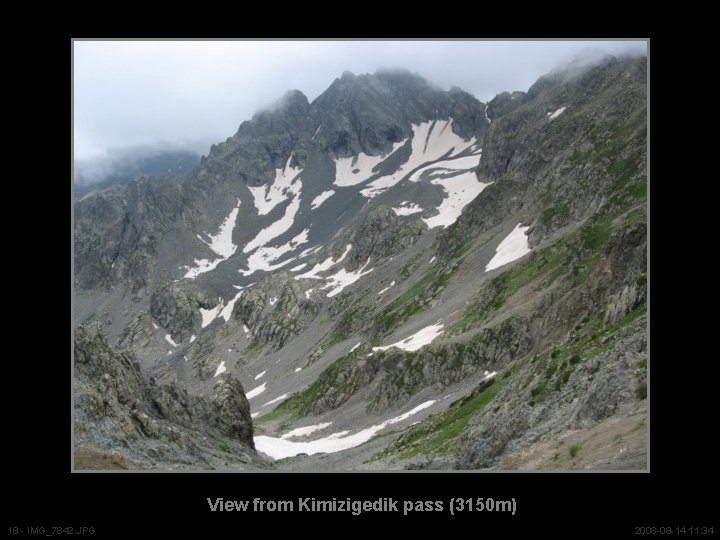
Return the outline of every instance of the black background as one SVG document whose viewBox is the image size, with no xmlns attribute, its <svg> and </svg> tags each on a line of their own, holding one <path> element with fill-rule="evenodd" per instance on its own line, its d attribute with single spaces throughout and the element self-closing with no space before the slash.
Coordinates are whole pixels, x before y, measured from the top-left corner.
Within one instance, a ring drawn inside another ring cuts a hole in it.
<svg viewBox="0 0 720 540">
<path fill-rule="evenodd" d="M 717 405 L 712 402 L 716 383 L 708 373 L 718 354 L 703 352 L 704 340 L 698 326 L 703 313 L 679 306 L 691 296 L 698 297 L 698 278 L 714 281 L 715 275 L 683 275 L 682 260 L 692 257 L 692 250 L 666 249 L 680 222 L 688 223 L 687 237 L 696 234 L 700 224 L 678 216 L 690 193 L 678 189 L 676 142 L 683 130 L 677 101 L 676 64 L 666 60 L 674 42 L 653 37 L 651 59 L 651 193 L 650 356 L 651 414 L 650 473 L 249 473 L 225 474 L 71 473 L 71 376 L 68 353 L 72 348 L 72 326 L 67 285 L 72 276 L 68 258 L 70 181 L 70 37 L 96 37 L 100 32 L 85 31 L 56 35 L 25 70 L 41 77 L 30 98 L 37 115 L 31 127 L 32 137 L 16 136 L 35 159 L 22 162 L 24 173 L 38 175 L 46 192 L 43 234 L 36 275 L 31 277 L 19 300 L 7 302 L 6 311 L 19 305 L 30 309 L 11 327 L 21 334 L 32 329 L 19 352 L 6 355 L 3 440 L 5 461 L 3 531 L 43 526 L 49 534 L 53 527 L 95 527 L 95 537 L 168 537 L 215 538 L 222 530 L 236 538 L 248 535 L 277 536 L 288 530 L 295 536 L 341 536 L 360 531 L 379 517 L 401 528 L 367 530 L 380 534 L 402 534 L 406 525 L 439 524 L 444 535 L 508 534 L 525 538 L 533 536 L 614 538 L 635 535 L 637 527 L 714 526 L 717 534 L 717 487 L 714 470 L 717 452 L 714 440 Z M 207 499 L 243 500 L 257 498 L 277 500 L 392 497 L 398 500 L 444 500 L 444 512 L 377 514 L 210 512 Z M 501 513 L 461 513 L 451 516 L 447 509 L 450 497 L 516 499 L 517 515 Z M 651 32 L 637 29 L 615 36 L 646 36 Z M 42 146 L 42 160 L 34 151 Z M 127 33 L 102 33 L 125 37 Z M 4 342 L 12 343 L 13 331 Z M 32 310 L 36 302 L 44 309 Z"/>
</svg>

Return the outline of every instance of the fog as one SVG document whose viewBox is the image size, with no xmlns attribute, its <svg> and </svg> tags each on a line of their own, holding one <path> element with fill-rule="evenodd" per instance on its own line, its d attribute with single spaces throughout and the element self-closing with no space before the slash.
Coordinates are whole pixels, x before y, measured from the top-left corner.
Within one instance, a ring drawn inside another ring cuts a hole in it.
<svg viewBox="0 0 720 540">
<path fill-rule="evenodd" d="M 646 41 L 203 41 L 74 41 L 74 159 L 86 162 L 108 162 L 108 156 L 128 147 L 173 147 L 206 154 L 211 143 L 223 141 L 258 110 L 269 106 L 290 89 L 299 89 L 312 101 L 346 70 L 358 74 L 375 72 L 379 68 L 404 68 L 418 73 L 442 89 L 458 86 L 486 102 L 502 91 L 526 90 L 538 77 L 578 58 L 594 59 L 602 52 L 618 56 L 646 54 Z"/>
</svg>

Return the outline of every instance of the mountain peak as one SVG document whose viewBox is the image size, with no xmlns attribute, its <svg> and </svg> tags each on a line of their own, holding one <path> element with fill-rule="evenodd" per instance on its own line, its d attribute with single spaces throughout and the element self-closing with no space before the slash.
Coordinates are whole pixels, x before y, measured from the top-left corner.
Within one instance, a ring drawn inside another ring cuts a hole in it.
<svg viewBox="0 0 720 540">
<path fill-rule="evenodd" d="M 253 120 L 262 116 L 270 114 L 271 115 L 279 113 L 288 113 L 293 116 L 302 116 L 306 114 L 310 105 L 308 99 L 300 90 L 293 89 L 284 93 L 282 97 L 264 109 L 255 114 Z"/>
</svg>

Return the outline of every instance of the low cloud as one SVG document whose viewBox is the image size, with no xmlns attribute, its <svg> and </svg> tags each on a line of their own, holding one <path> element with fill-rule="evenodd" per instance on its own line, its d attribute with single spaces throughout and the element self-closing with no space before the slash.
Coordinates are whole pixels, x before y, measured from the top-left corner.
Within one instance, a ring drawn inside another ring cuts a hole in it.
<svg viewBox="0 0 720 540">
<path fill-rule="evenodd" d="M 263 106 L 292 89 L 301 90 L 311 102 L 345 71 L 361 74 L 375 72 L 379 66 L 404 69 L 417 73 L 441 88 L 460 87 L 486 102 L 502 91 L 526 90 L 542 75 L 561 65 L 567 65 L 582 51 L 592 49 L 615 55 L 642 54 L 647 50 L 645 41 L 428 41 L 192 41 L 75 41 L 74 46 L 74 114 L 75 158 L 81 160 L 108 155 L 108 148 L 157 146 L 159 142 L 196 140 L 219 142 L 234 134 L 242 121 L 249 119 Z"/>
</svg>

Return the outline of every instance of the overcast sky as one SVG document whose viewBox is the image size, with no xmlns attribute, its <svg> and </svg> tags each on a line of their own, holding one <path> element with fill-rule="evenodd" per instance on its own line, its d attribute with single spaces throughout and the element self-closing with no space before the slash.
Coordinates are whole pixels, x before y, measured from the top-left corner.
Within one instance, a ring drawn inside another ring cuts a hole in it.
<svg viewBox="0 0 720 540">
<path fill-rule="evenodd" d="M 75 41 L 74 46 L 74 134 L 76 160 L 102 156 L 108 149 L 161 143 L 192 147 L 205 154 L 211 142 L 219 142 L 235 133 L 241 122 L 250 118 L 256 110 L 273 102 L 289 89 L 299 89 L 312 101 L 347 69 L 357 74 L 373 72 L 379 67 L 403 67 L 418 73 L 445 89 L 458 85 L 485 102 L 504 90 L 526 90 L 539 76 L 568 61 L 585 49 L 600 49 L 612 54 L 646 52 L 646 42 L 593 41 L 330 41 L 200 42 L 162 41 Z"/>
</svg>

